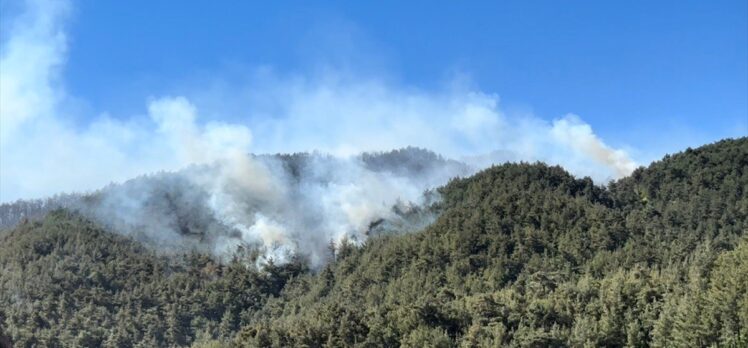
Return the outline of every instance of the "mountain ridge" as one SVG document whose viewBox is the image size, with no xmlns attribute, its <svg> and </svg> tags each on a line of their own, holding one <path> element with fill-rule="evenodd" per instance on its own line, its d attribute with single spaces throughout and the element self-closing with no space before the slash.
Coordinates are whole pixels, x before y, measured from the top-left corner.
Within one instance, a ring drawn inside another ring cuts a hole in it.
<svg viewBox="0 0 748 348">
<path fill-rule="evenodd" d="M 218 261 L 196 252 L 170 257 L 132 252 L 106 262 L 106 255 L 116 255 L 127 238 L 101 242 L 98 236 L 76 249 L 67 231 L 106 236 L 106 231 L 69 213 L 56 212 L 42 221 L 24 223 L 0 239 L 0 305 L 4 326 L 0 333 L 10 336 L 18 346 L 83 344 L 90 346 L 375 346 L 521 346 L 672 346 L 745 345 L 748 325 L 748 263 L 748 197 L 748 137 L 720 142 L 667 157 L 603 188 L 589 179 L 573 177 L 558 166 L 521 163 L 495 166 L 467 178 L 453 180 L 438 191 L 443 199 L 432 207 L 440 214 L 433 223 L 417 233 L 375 235 L 359 247 L 349 243 L 330 246 L 327 266 L 310 273 L 303 258 L 255 269 L 256 254 L 237 255 L 233 260 Z M 116 286 L 121 263 L 136 265 L 137 282 Z M 62 271 L 77 264 L 95 271 L 78 275 Z"/>
</svg>

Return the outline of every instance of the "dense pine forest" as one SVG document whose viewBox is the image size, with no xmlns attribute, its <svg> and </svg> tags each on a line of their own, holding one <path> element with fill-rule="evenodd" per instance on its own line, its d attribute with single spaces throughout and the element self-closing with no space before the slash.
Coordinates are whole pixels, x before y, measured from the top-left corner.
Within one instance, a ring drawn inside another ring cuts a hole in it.
<svg viewBox="0 0 748 348">
<path fill-rule="evenodd" d="M 164 253 L 130 237 L 114 233 L 74 211 L 59 209 L 0 231 L 0 346 L 25 347 L 609 347 L 748 347 L 748 138 L 722 141 L 669 156 L 603 187 L 586 178 L 576 178 L 557 166 L 524 163 L 497 165 L 466 178 L 456 179 L 437 190 L 442 199 L 425 207 L 439 217 L 427 227 L 414 233 L 384 233 L 370 236 L 361 246 L 350 243 L 330 247 L 327 265 L 320 269 L 310 268 L 302 255 L 283 263 L 259 262 L 255 250 L 243 250 L 227 261 L 200 252 Z"/>
</svg>

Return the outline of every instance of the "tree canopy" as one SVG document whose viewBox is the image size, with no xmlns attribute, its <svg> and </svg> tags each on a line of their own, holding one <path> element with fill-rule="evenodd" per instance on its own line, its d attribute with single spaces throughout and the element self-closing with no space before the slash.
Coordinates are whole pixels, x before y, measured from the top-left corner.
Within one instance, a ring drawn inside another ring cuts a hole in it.
<svg viewBox="0 0 748 348">
<path fill-rule="evenodd" d="M 418 233 L 373 235 L 361 246 L 345 244 L 330 249 L 330 262 L 322 270 L 310 271 L 301 257 L 280 265 L 271 262 L 259 268 L 251 250 L 223 262 L 197 252 L 161 254 L 127 237 L 114 234 L 76 214 L 58 209 L 39 221 L 24 222 L 0 235 L 0 338 L 7 335 L 17 347 L 50 346 L 152 347 L 157 346 L 233 347 L 492 347 L 499 346 L 522 347 L 678 347 L 711 346 L 744 347 L 748 340 L 748 138 L 723 141 L 671 155 L 606 186 L 595 185 L 589 178 L 575 178 L 558 166 L 522 163 L 497 165 L 468 178 L 454 180 L 438 190 L 442 200 L 430 207 L 439 218 Z"/>
</svg>

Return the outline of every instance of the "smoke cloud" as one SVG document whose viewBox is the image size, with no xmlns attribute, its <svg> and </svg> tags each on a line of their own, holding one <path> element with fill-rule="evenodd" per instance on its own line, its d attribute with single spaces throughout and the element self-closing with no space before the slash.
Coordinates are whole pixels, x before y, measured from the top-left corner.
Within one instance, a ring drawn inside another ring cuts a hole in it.
<svg viewBox="0 0 748 348">
<path fill-rule="evenodd" d="M 542 161 L 563 166 L 576 175 L 590 176 L 601 182 L 627 175 L 637 166 L 624 150 L 608 147 L 578 116 L 568 115 L 550 122 L 533 116 L 508 116 L 500 109 L 498 96 L 457 84 L 435 92 L 332 71 L 315 77 L 276 75 L 261 69 L 233 92 L 207 90 L 204 97 L 162 96 L 149 99 L 142 115 L 81 114 L 75 106 L 79 101 L 66 93 L 61 81 L 67 46 L 65 23 L 71 8 L 67 1 L 27 1 L 24 12 L 10 20 L 0 50 L 0 202 L 46 197 L 61 192 L 88 192 L 92 194 L 53 202 L 81 210 L 120 231 L 171 246 L 192 245 L 223 254 L 243 245 L 254 245 L 266 251 L 266 256 L 284 260 L 293 251 L 302 251 L 314 265 L 323 263 L 328 242 L 361 241 L 381 222 L 413 227 L 429 220 L 426 213 L 418 223 L 408 219 L 435 198 L 423 192 L 447 182 L 451 177 L 467 175 L 491 164 L 509 161 Z M 359 153 L 385 151 L 410 146 L 424 147 L 467 164 L 447 160 L 417 149 L 370 157 Z M 221 115 L 215 97 L 237 106 L 238 113 L 210 119 L 201 114 Z M 253 156 L 249 153 L 305 152 L 316 151 L 316 156 Z"/>
</svg>

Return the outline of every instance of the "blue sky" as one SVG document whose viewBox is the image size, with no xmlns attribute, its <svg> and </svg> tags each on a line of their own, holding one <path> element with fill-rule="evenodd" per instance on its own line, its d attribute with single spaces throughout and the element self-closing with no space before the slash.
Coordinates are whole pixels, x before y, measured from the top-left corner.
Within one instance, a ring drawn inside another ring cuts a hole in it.
<svg viewBox="0 0 748 348">
<path fill-rule="evenodd" d="M 321 65 L 344 66 L 363 74 L 381 74 L 419 88 L 434 88 L 455 74 L 466 74 L 481 90 L 498 94 L 505 106 L 533 110 L 539 117 L 552 118 L 570 112 L 580 115 L 604 138 L 614 144 L 650 144 L 671 150 L 666 141 L 654 136 L 668 130 L 690 139 L 679 140 L 675 147 L 744 134 L 748 126 L 748 1 L 497 1 L 464 3 L 451 1 L 229 2 L 221 3 L 157 1 L 82 1 L 77 3 L 70 29 L 71 45 L 66 77 L 72 93 L 84 96 L 99 108 L 130 105 L 152 93 L 173 91 L 175 81 L 190 79 L 197 74 L 220 73 L 235 66 L 270 66 L 279 71 L 305 73 Z"/>
<path fill-rule="evenodd" d="M 744 1 L 415 1 L 263 2 L 233 1 L 0 1 L 0 23 L 3 139 L 0 148 L 0 201 L 64 191 L 86 190 L 143 173 L 181 168 L 197 158 L 182 147 L 186 135 L 215 150 L 228 145 L 255 152 L 319 150 L 342 154 L 410 145 L 428 147 L 454 157 L 501 153 L 500 160 L 540 160 L 563 165 L 574 173 L 604 180 L 619 177 L 636 165 L 644 165 L 666 153 L 748 133 L 748 2 Z M 43 174 L 58 170 L 56 179 Z M 29 156 L 45 156 L 36 161 L 27 161 Z"/>
</svg>

